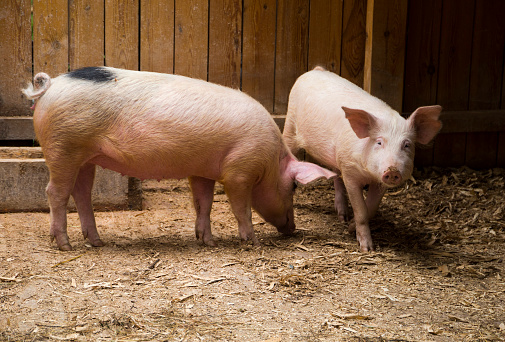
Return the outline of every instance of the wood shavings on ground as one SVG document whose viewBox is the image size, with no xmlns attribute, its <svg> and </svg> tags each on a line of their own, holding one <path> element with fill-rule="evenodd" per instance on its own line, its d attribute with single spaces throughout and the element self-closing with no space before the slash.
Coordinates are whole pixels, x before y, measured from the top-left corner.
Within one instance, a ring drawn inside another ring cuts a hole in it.
<svg viewBox="0 0 505 342">
<path fill-rule="evenodd" d="M 74 252 L 61 252 L 48 242 L 49 213 L 0 214 L 0 341 L 26 340 L 83 341 L 289 341 L 500 341 L 505 339 L 505 256 L 505 171 L 501 169 L 485 170 L 427 168 L 417 172 L 403 187 L 390 190 L 381 204 L 377 217 L 371 221 L 372 235 L 378 251 L 367 254 L 359 253 L 355 237 L 347 233 L 347 225 L 340 222 L 334 210 L 332 182 L 322 181 L 298 188 L 294 199 L 297 230 L 293 236 L 281 236 L 257 215 L 253 215 L 254 228 L 262 247 L 240 243 L 236 223 L 221 185 L 216 187 L 212 215 L 212 230 L 219 247 L 209 248 L 195 240 L 193 204 L 187 181 L 144 182 L 145 211 L 96 212 L 98 228 L 106 247 L 90 249 L 83 240 L 77 213 L 70 213 L 68 217 L 70 239 Z"/>
</svg>

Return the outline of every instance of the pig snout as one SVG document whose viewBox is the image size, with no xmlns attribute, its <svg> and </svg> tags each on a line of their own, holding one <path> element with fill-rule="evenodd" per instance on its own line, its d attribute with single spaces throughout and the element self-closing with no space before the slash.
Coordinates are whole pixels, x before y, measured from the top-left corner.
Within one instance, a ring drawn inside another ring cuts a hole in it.
<svg viewBox="0 0 505 342">
<path fill-rule="evenodd" d="M 296 226 L 294 222 L 294 213 L 292 212 L 287 214 L 286 219 L 285 221 L 281 223 L 277 222 L 275 225 L 278 231 L 279 232 L 285 235 L 289 235 L 293 233 L 295 230 Z"/>
<path fill-rule="evenodd" d="M 382 178 L 382 182 L 389 186 L 395 186 L 399 185 L 402 181 L 402 176 L 399 170 L 395 167 L 390 167 L 383 173 Z"/>
</svg>

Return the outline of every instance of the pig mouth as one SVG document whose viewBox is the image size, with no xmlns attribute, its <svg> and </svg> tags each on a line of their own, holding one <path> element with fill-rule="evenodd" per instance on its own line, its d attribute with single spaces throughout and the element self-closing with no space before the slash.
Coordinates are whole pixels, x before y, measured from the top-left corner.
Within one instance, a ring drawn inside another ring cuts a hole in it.
<svg viewBox="0 0 505 342">
<path fill-rule="evenodd" d="M 292 218 L 291 220 L 289 213 L 286 217 L 286 222 L 284 225 L 280 226 L 276 226 L 276 227 L 278 231 L 279 232 L 285 235 L 289 235 L 293 233 L 296 227 Z"/>
</svg>

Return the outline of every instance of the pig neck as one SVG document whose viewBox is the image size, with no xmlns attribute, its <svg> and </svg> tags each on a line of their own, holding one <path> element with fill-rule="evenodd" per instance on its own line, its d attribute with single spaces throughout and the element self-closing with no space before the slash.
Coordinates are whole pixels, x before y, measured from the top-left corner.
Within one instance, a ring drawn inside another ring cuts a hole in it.
<svg viewBox="0 0 505 342">
<path fill-rule="evenodd" d="M 361 139 L 357 138 L 353 131 L 349 131 L 345 140 L 336 146 L 337 167 L 346 179 L 351 179 L 355 182 L 357 182 L 364 186 L 371 183 L 380 183 L 380 180 L 377 179 L 372 172 L 368 170 L 367 159 L 370 152 L 371 146 L 369 137 Z"/>
</svg>

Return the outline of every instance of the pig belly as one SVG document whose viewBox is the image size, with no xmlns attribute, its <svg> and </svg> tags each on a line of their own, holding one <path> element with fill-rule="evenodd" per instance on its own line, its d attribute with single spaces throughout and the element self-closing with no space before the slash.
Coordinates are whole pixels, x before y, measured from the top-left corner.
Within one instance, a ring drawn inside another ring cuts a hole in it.
<svg viewBox="0 0 505 342">
<path fill-rule="evenodd" d="M 142 179 L 179 179 L 186 178 L 190 176 L 197 176 L 217 180 L 220 178 L 218 168 L 214 167 L 205 162 L 194 160 L 186 162 L 178 162 L 159 160 L 154 159 L 150 160 L 134 161 L 125 162 L 116 160 L 108 156 L 102 155 L 98 155 L 89 160 L 89 163 L 97 165 L 103 168 L 112 170 L 121 174 Z"/>
</svg>

